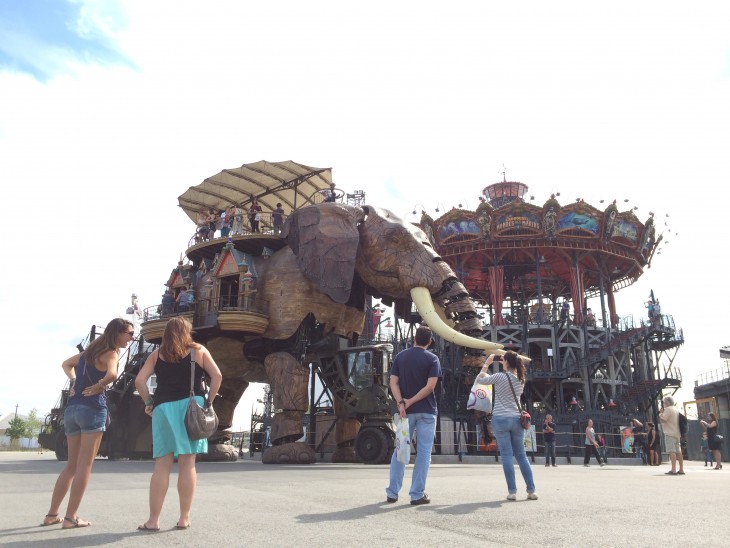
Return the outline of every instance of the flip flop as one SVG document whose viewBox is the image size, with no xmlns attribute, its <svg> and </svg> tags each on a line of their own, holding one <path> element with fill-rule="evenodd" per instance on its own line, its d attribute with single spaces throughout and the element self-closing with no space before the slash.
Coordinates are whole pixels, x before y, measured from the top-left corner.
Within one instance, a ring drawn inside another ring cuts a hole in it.
<svg viewBox="0 0 730 548">
<path fill-rule="evenodd" d="M 190 524 L 184 525 L 175 524 L 175 529 L 182 530 L 189 528 L 190 528 Z"/>
<path fill-rule="evenodd" d="M 63 518 L 64 523 L 67 522 L 74 524 L 69 527 L 62 526 L 63 529 L 82 528 L 91 526 L 90 522 L 83 521 L 77 517 L 73 518 L 67 517 Z"/>
<path fill-rule="evenodd" d="M 148 527 L 146 523 L 143 524 L 139 526 L 138 526 L 137 530 L 140 531 L 156 532 L 160 531 L 160 527 L 156 528 Z"/>
<path fill-rule="evenodd" d="M 58 514 L 48 514 L 44 517 L 47 518 L 53 518 L 52 522 L 46 523 L 41 523 L 40 526 L 49 526 L 59 524 L 63 522 L 63 518 L 59 517 Z"/>
</svg>

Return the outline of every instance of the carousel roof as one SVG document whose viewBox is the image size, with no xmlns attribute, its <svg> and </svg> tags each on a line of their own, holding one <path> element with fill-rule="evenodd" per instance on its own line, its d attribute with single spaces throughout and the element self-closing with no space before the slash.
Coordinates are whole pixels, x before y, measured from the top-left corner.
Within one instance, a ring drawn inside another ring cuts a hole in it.
<svg viewBox="0 0 730 548">
<path fill-rule="evenodd" d="M 226 169 L 205 179 L 201 184 L 190 188 L 178 198 L 179 205 L 195 223 L 200 212 L 207 212 L 211 208 L 217 211 L 225 209 L 234 204 L 240 204 L 247 207 L 255 196 L 264 210 L 274 210 L 278 201 L 291 210 L 315 202 L 314 197 L 325 189 L 329 189 L 332 182 L 331 168 L 319 168 L 307 166 L 293 161 L 275 162 L 260 161 L 252 164 L 245 164 L 237 168 Z"/>
</svg>

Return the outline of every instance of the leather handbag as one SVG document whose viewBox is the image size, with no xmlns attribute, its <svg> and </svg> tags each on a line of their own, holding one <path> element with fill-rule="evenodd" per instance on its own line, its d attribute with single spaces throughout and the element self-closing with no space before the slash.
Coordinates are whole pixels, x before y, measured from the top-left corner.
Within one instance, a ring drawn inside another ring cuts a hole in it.
<svg viewBox="0 0 730 548">
<path fill-rule="evenodd" d="M 515 390 L 507 373 L 504 373 L 507 379 L 507 381 L 511 390 L 516 403 L 517 407 L 520 411 L 520 422 L 523 429 L 529 429 L 531 425 L 531 415 L 526 411 L 522 409 L 520 404 L 516 396 Z"/>
<path fill-rule="evenodd" d="M 194 384 L 195 351 L 191 350 L 191 370 L 190 393 L 189 401 L 185 415 L 185 424 L 188 435 L 191 440 L 195 440 L 208 439 L 218 429 L 218 418 L 214 410 L 211 402 L 206 400 L 204 408 L 200 406 L 195 399 Z"/>
</svg>

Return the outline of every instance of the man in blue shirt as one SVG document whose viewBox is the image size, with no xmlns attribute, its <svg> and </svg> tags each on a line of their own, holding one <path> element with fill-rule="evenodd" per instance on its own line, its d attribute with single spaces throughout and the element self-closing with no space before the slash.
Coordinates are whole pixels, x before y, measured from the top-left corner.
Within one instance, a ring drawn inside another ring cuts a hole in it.
<svg viewBox="0 0 730 548">
<path fill-rule="evenodd" d="M 438 357 L 427 350 L 432 340 L 432 330 L 425 326 L 420 326 L 416 331 L 413 347 L 404 350 L 397 355 L 390 372 L 390 387 L 392 395 L 396 402 L 401 419 L 408 418 L 410 439 L 416 434 L 416 456 L 409 495 L 411 505 L 429 504 L 430 500 L 425 490 L 436 428 L 437 406 L 434 391 L 442 374 Z M 386 490 L 387 502 L 392 503 L 396 502 L 404 479 L 405 465 L 399 462 L 394 451 L 391 459 L 389 484 Z"/>
</svg>

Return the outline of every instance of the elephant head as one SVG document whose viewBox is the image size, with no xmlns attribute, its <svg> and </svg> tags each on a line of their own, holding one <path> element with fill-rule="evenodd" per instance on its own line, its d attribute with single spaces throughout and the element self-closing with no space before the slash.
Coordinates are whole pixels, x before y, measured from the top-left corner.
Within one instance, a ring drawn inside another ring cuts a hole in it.
<svg viewBox="0 0 730 548">
<path fill-rule="evenodd" d="M 475 307 L 463 285 L 459 282 L 451 268 L 437 255 L 425 233 L 419 228 L 402 220 L 387 210 L 369 206 L 359 207 L 335 203 L 326 203 L 295 210 L 286 221 L 282 234 L 296 257 L 298 268 L 305 278 L 336 303 L 361 309 L 363 300 L 357 293 L 362 289 L 373 295 L 395 299 L 411 299 L 426 323 L 444 339 L 466 347 L 501 353 L 502 346 L 476 337 L 481 333 Z"/>
</svg>

